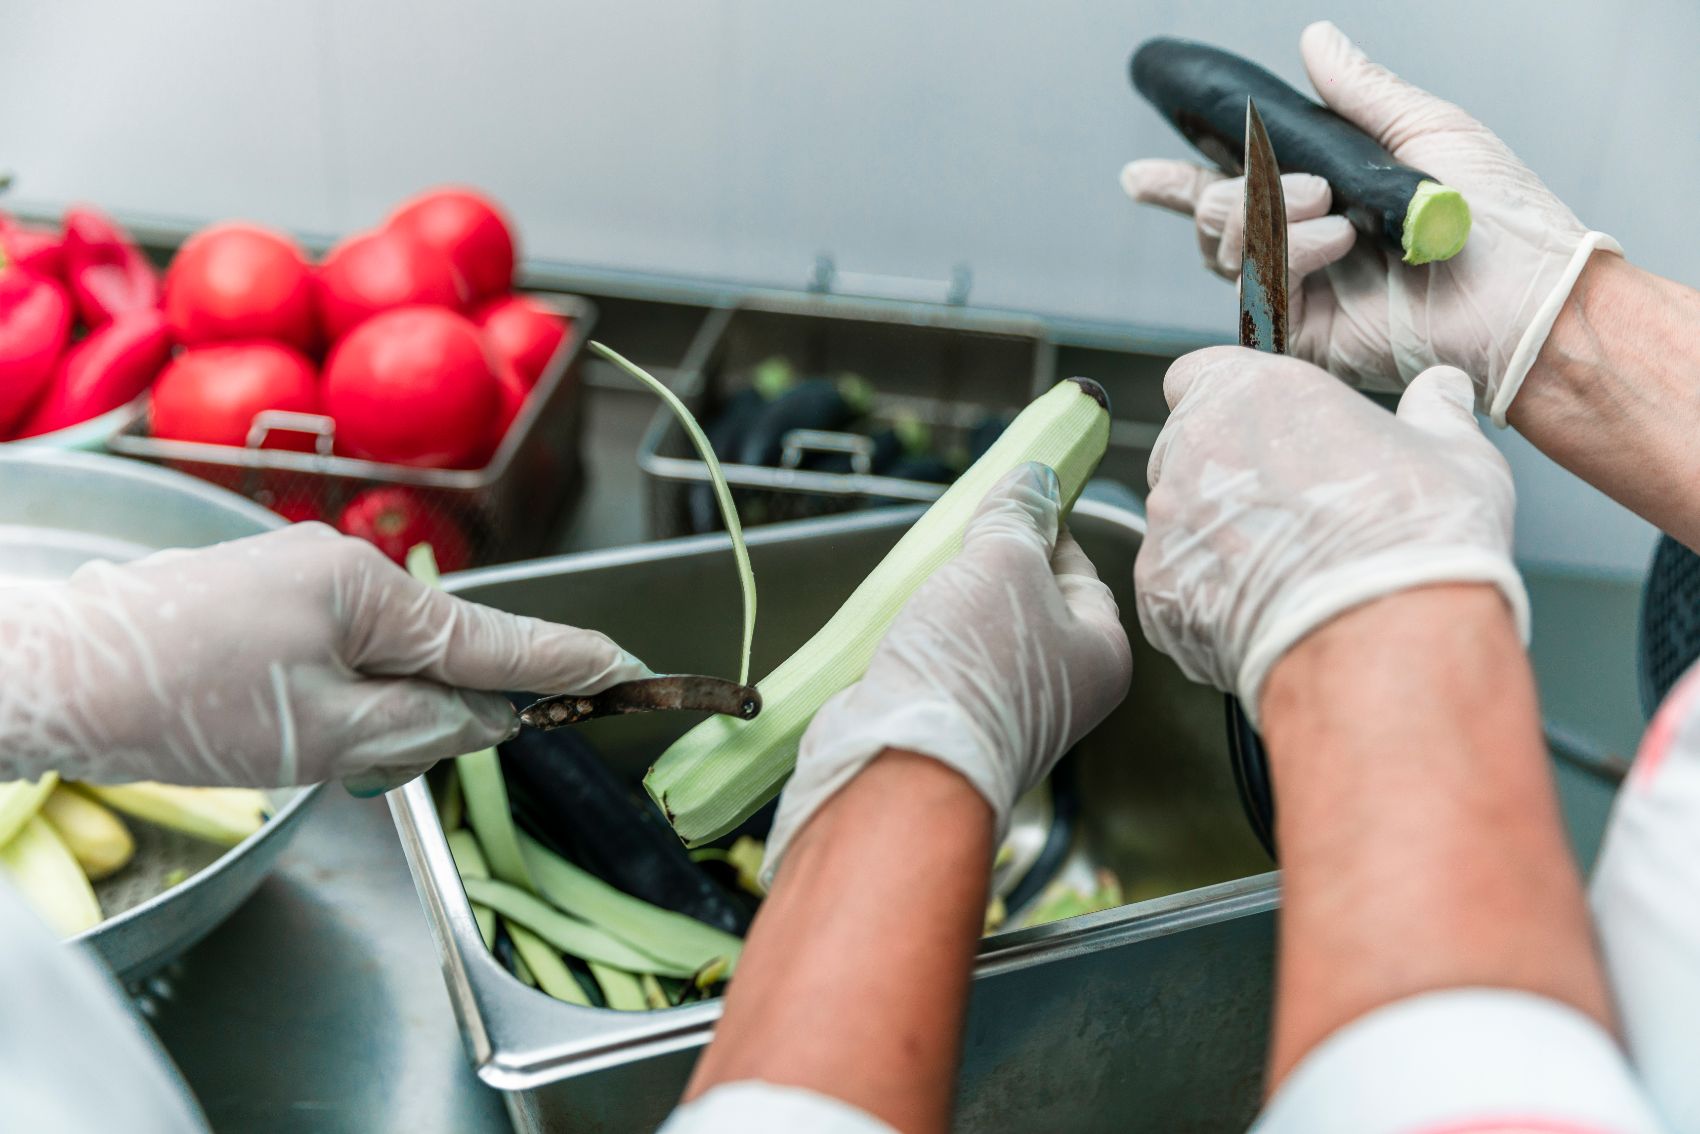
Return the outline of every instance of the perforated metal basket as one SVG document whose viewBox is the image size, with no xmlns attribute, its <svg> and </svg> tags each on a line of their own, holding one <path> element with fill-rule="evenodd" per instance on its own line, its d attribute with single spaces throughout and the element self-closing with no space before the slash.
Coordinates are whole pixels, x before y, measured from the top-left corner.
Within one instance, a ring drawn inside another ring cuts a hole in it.
<svg viewBox="0 0 1700 1134">
<path fill-rule="evenodd" d="M 404 488 L 420 510 L 465 538 L 467 562 L 443 562 L 444 570 L 524 558 L 542 552 L 582 483 L 581 448 L 582 422 L 581 357 L 596 321 L 596 306 L 584 298 L 550 293 L 527 293 L 572 320 L 571 333 L 548 364 L 489 463 L 481 469 L 457 470 L 418 468 L 335 456 L 334 421 L 323 415 L 264 413 L 257 416 L 246 448 L 161 439 L 150 436 L 144 403 L 108 442 L 114 452 L 165 464 L 237 492 L 291 519 L 336 519 L 362 492 L 379 487 Z M 261 447 L 285 432 L 312 436 L 313 452 Z"/>
</svg>

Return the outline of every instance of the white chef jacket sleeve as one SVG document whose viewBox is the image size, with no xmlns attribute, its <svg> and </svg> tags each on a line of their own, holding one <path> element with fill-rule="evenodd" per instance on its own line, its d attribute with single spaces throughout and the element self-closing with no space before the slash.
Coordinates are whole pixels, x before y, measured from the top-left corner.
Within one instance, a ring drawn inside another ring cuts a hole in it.
<svg viewBox="0 0 1700 1134">
<path fill-rule="evenodd" d="M 195 1102 L 157 1042 L 109 974 L 80 949 L 62 944 L 6 884 L 0 881 L 0 1116 L 0 1126 L 9 1131 L 51 1131 L 57 1134 L 202 1134 L 208 1128 Z"/>
<path fill-rule="evenodd" d="M 887 1124 L 842 1101 L 801 1088 L 780 1086 L 752 1080 L 719 1085 L 675 1111 L 658 1134 L 795 1134 L 806 1131 L 810 1134 L 897 1134 Z"/>
<path fill-rule="evenodd" d="M 1665 1131 L 1612 1037 L 1590 1018 L 1568 1006 L 1529 993 L 1471 987 L 1423 994 L 1374 1010 L 1336 1032 L 1308 1054 L 1282 1084 L 1254 1126 L 1252 1134 L 1661 1134 Z"/>
<path fill-rule="evenodd" d="M 1591 901 L 1608 973 L 1631 1058 L 1655 1106 L 1673 1130 L 1700 1131 L 1700 667 L 1683 677 L 1655 716 L 1617 798 L 1591 888 Z"/>
</svg>

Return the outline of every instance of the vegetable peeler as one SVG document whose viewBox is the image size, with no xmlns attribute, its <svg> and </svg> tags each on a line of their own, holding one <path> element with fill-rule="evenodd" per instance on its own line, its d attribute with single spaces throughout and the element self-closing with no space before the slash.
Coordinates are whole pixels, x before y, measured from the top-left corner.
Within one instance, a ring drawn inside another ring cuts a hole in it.
<svg viewBox="0 0 1700 1134">
<path fill-rule="evenodd" d="M 606 716 L 669 710 L 707 711 L 750 721 L 759 714 L 763 703 L 758 689 L 721 678 L 698 675 L 669 675 L 623 682 L 593 695 L 561 694 L 543 698 L 522 709 L 518 716 L 525 725 L 545 730 L 563 727 Z"/>
</svg>

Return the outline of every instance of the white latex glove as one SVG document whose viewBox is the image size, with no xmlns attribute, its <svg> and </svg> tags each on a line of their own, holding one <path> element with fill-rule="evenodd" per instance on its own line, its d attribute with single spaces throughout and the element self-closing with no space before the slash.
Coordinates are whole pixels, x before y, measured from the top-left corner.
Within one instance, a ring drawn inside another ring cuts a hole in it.
<svg viewBox="0 0 1700 1134">
<path fill-rule="evenodd" d="M 1433 364 L 1458 366 L 1476 379 L 1476 406 L 1500 425 L 1592 251 L 1622 252 L 1615 239 L 1587 229 L 1493 133 L 1462 110 L 1403 81 L 1368 59 L 1332 22 L 1307 26 L 1300 40 L 1304 67 L 1324 104 L 1375 138 L 1400 161 L 1463 193 L 1473 215 L 1472 229 L 1462 252 L 1448 261 L 1411 268 L 1379 241 L 1356 233 L 1343 216 L 1328 215 L 1332 196 L 1327 182 L 1305 173 L 1282 177 L 1289 225 L 1291 351 L 1360 388 L 1397 391 Z M 1207 264 L 1221 275 L 1238 280 L 1243 242 L 1243 182 L 1180 160 L 1138 160 L 1122 169 L 1121 184 L 1133 199 L 1193 215 Z"/>
<path fill-rule="evenodd" d="M 0 590 L 0 779 L 33 778 L 51 769 L 69 778 L 98 782 L 153 779 L 188 785 L 288 785 L 386 770 L 420 772 L 433 762 L 500 742 L 518 726 L 512 709 L 499 691 L 592 692 L 650 671 L 601 634 L 510 615 L 454 598 L 414 580 L 370 545 L 319 524 L 299 524 L 274 532 L 194 551 L 166 551 L 126 565 L 92 562 L 63 583 Z"/>
<path fill-rule="evenodd" d="M 1471 410 L 1470 379 L 1453 368 L 1435 368 L 1414 379 L 1392 415 L 1302 360 L 1234 347 L 1213 347 L 1177 359 L 1165 377 L 1165 396 L 1172 411 L 1149 460 L 1148 531 L 1134 567 L 1140 623 L 1152 645 L 1174 658 L 1189 677 L 1238 694 L 1254 721 L 1263 682 L 1275 662 L 1305 635 L 1349 608 L 1403 589 L 1445 582 L 1486 582 L 1499 586 L 1527 639 L 1527 595 L 1511 559 L 1514 489 L 1507 463 L 1481 433 Z"/>
<path fill-rule="evenodd" d="M 992 806 L 1000 843 L 1010 809 L 1021 794 L 1038 783 L 1072 745 L 1107 716 L 1127 693 L 1132 654 L 1113 597 L 1073 538 L 1060 528 L 1059 485 L 1051 468 L 1031 463 L 1013 471 L 990 490 L 964 533 L 962 551 L 916 591 L 890 627 L 861 681 L 828 701 L 811 723 L 801 743 L 795 772 L 784 791 L 767 847 L 762 879 L 769 884 L 787 845 L 819 807 L 886 749 L 907 750 L 934 758 L 961 773 Z"/>
<path fill-rule="evenodd" d="M 751 1080 L 722 1084 L 675 1110 L 657 1134 L 794 1134 L 803 1130 L 811 1134 L 896 1134 L 889 1125 L 839 1099 L 798 1088 Z"/>
</svg>

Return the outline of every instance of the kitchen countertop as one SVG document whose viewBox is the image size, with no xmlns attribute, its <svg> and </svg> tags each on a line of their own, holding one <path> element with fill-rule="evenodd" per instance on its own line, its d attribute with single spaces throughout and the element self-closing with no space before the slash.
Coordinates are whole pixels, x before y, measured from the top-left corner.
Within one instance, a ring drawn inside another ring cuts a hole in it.
<svg viewBox="0 0 1700 1134">
<path fill-rule="evenodd" d="M 150 985 L 142 1001 L 154 1026 L 206 1109 L 215 1130 L 368 1134 L 501 1131 L 510 1128 L 498 1096 L 480 1085 L 470 1068 L 448 1003 L 437 955 L 383 800 L 355 800 L 333 787 L 325 792 L 274 873 L 235 915 Z M 1627 583 L 1531 572 L 1537 627 L 1533 649 L 1549 714 L 1603 751 L 1624 754 L 1639 728 L 1633 704 L 1634 587 Z M 645 539 L 642 486 L 634 451 L 655 404 L 648 395 L 597 380 L 588 390 L 587 489 L 558 546 L 563 552 Z M 1560 770 L 1561 786 L 1573 817 L 1597 816 L 1610 798 L 1596 780 Z M 1578 845 L 1585 861 L 1595 847 Z"/>
</svg>

